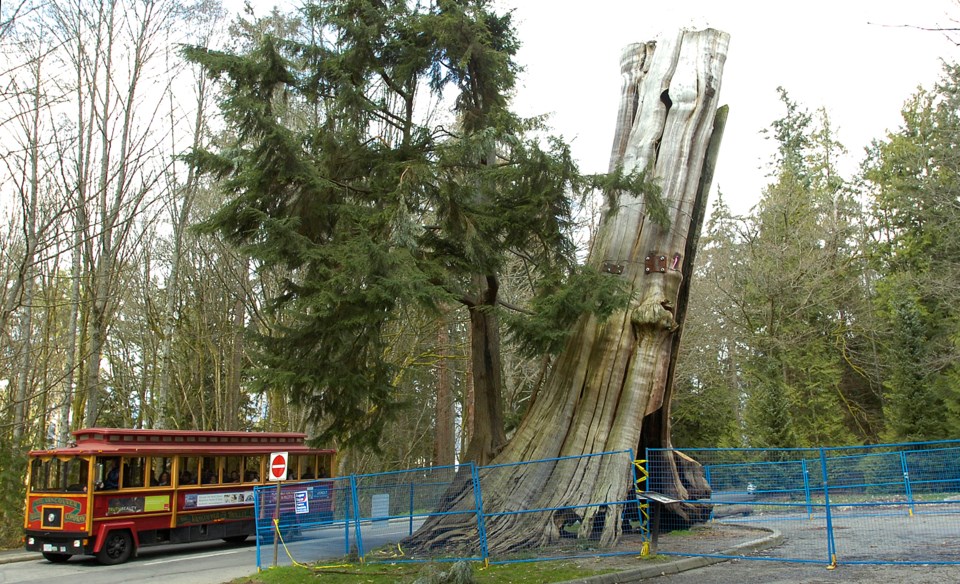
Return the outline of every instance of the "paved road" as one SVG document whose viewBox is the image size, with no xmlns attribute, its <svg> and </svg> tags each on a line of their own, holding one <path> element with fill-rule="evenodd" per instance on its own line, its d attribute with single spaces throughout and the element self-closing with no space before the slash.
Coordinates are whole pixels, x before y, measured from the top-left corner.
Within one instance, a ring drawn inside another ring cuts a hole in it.
<svg viewBox="0 0 960 584">
<path fill-rule="evenodd" d="M 257 548 L 252 538 L 247 544 L 231 545 L 219 541 L 185 545 L 145 547 L 139 551 L 137 558 L 119 566 L 101 566 L 93 557 L 77 557 L 64 564 L 50 564 L 39 554 L 27 554 L 28 560 L 4 563 L 9 560 L 22 559 L 24 554 L 17 552 L 3 552 L 7 556 L 0 555 L 0 584 L 29 584 L 74 582 L 104 584 L 127 584 L 131 582 L 154 582 L 158 584 L 219 584 L 257 572 Z M 278 565 L 290 565 L 292 556 L 295 561 L 306 562 L 341 557 L 346 553 L 343 526 L 307 532 L 287 542 L 286 550 L 278 548 Z M 363 528 L 365 545 L 375 547 L 398 541 L 408 534 L 411 527 L 408 523 L 390 521 Z M 273 565 L 272 539 L 261 546 L 261 565 L 265 568 Z"/>
<path fill-rule="evenodd" d="M 256 572 L 255 555 L 255 546 L 252 542 L 238 546 L 219 542 L 209 543 L 151 547 L 142 549 L 137 558 L 125 564 L 114 566 L 102 566 L 92 557 L 73 558 L 65 564 L 50 564 L 38 554 L 32 555 L 35 559 L 0 565 L 0 584 L 18 584 L 63 583 L 68 582 L 106 584 L 125 584 L 131 582 L 147 582 L 179 584 L 208 584 L 221 583 Z"/>
</svg>

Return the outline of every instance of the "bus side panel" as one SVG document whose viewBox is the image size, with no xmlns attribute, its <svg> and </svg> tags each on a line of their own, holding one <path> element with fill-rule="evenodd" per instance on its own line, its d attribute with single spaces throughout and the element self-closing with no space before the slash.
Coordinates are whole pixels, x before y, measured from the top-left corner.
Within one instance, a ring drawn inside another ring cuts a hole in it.
<svg viewBox="0 0 960 584">
<path fill-rule="evenodd" d="M 242 506 L 242 507 L 223 509 L 211 509 L 198 512 L 184 513 L 185 512 L 178 513 L 176 521 L 176 528 L 195 525 L 228 523 L 231 522 L 253 520 L 254 516 L 253 506 Z"/>
<path fill-rule="evenodd" d="M 96 494 L 94 502 L 94 516 L 97 520 L 106 518 L 130 516 L 149 514 L 170 514 L 172 510 L 170 492 L 159 493 L 143 492 L 122 493 Z"/>
<path fill-rule="evenodd" d="M 216 489 L 204 488 L 179 492 L 177 498 L 177 511 L 175 523 L 171 538 L 183 542 L 226 538 L 254 534 L 256 530 L 253 505 L 253 485 L 224 485 Z"/>
</svg>

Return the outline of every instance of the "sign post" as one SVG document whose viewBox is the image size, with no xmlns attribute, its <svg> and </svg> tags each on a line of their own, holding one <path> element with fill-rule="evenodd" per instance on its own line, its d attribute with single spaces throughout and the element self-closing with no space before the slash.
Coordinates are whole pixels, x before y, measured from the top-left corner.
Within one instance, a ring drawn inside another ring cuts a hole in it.
<svg viewBox="0 0 960 584">
<path fill-rule="evenodd" d="M 270 454 L 269 459 L 268 479 L 277 482 L 274 518 L 274 531 L 273 535 L 274 553 L 273 564 L 275 568 L 278 564 L 278 542 L 280 511 L 281 487 L 282 482 L 287 473 L 288 456 L 288 452 L 276 452 Z"/>
</svg>

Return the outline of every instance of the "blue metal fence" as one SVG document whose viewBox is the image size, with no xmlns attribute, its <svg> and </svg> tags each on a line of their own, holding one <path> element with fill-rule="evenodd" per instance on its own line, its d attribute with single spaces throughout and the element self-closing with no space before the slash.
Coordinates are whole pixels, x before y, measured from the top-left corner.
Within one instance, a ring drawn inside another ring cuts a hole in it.
<svg viewBox="0 0 960 584">
<path fill-rule="evenodd" d="M 433 467 L 268 486 L 255 488 L 255 507 L 258 529 L 258 567 L 287 564 L 350 555 L 369 561 L 405 562 L 469 560 L 502 563 L 564 557 L 582 557 L 623 553 L 636 555 L 641 551 L 637 538 L 642 538 L 636 500 L 624 493 L 617 500 L 558 500 L 531 507 L 511 504 L 511 497 L 494 497 L 504 476 L 517 466 L 538 465 L 534 474 L 564 473 L 577 465 L 607 459 L 616 467 L 632 474 L 634 457 L 632 451 L 622 451 L 482 467 L 466 464 L 453 467 Z M 501 530 L 488 534 L 487 524 L 501 526 L 514 520 L 527 521 L 532 525 L 553 525 L 557 532 L 543 536 L 543 543 L 525 546 L 519 554 L 496 551 L 506 547 L 499 538 Z M 590 515 L 594 529 L 603 530 L 604 517 L 627 517 L 627 530 L 637 532 L 627 537 L 626 551 L 622 540 L 604 544 L 597 538 L 578 538 L 580 523 Z M 419 545 L 409 547 L 404 544 L 416 532 Z M 484 492 L 500 501 L 493 505 L 484 502 Z M 531 485 L 532 491 L 540 490 L 539 485 Z M 443 544 L 432 545 L 434 538 Z"/>
<path fill-rule="evenodd" d="M 495 563 L 620 554 L 643 555 L 652 542 L 658 554 L 776 560 L 817 563 L 960 563 L 960 441 L 817 449 L 727 449 L 647 450 L 646 459 L 635 465 L 633 452 L 623 451 L 478 467 L 469 464 L 352 476 L 256 488 L 257 567 L 350 556 L 370 562 L 451 561 L 462 559 Z M 658 492 L 672 502 L 657 503 L 629 492 L 584 498 L 577 488 L 568 499 L 536 494 L 553 477 L 595 472 L 600 462 L 632 474 L 637 467 L 638 492 Z M 709 489 L 695 498 L 679 497 L 673 479 L 679 459 L 692 460 Z M 730 546 L 759 538 L 756 529 L 782 534 L 785 543 L 767 551 L 729 553 Z M 537 530 L 519 547 L 502 540 L 516 521 L 526 521 Z M 684 524 L 672 524 L 678 507 L 707 511 L 701 515 L 687 513 Z M 520 485 L 507 480 L 519 466 L 527 467 L 522 476 L 539 478 Z M 690 516 L 708 518 L 706 524 L 691 522 Z"/>
<path fill-rule="evenodd" d="M 712 521 L 721 524 L 760 525 L 784 534 L 786 544 L 765 552 L 731 556 L 746 559 L 773 559 L 799 562 L 834 563 L 920 563 L 925 564 L 960 563 L 960 545 L 949 544 L 960 537 L 960 441 L 810 449 L 698 449 L 682 451 L 703 465 L 703 474 L 712 491 L 709 500 L 688 500 L 683 503 L 710 505 Z M 670 473 L 671 450 L 651 449 L 647 454 L 652 482 L 657 483 L 656 477 Z M 661 545 L 657 553 L 688 556 L 703 555 L 694 550 L 677 550 Z"/>
</svg>

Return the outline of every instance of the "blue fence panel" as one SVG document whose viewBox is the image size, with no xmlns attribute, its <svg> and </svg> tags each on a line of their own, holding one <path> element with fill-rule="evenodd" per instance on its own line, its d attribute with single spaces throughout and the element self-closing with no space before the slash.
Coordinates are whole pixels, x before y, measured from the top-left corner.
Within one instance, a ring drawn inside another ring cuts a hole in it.
<svg viewBox="0 0 960 584">
<path fill-rule="evenodd" d="M 286 565 L 292 563 L 292 556 L 310 558 L 348 554 L 357 542 L 349 533 L 350 528 L 355 524 L 349 477 L 343 477 L 257 487 L 254 490 L 254 505 L 257 528 L 257 568 L 267 565 Z"/>
<path fill-rule="evenodd" d="M 645 535 L 642 531 L 639 508 L 633 489 L 620 493 L 604 492 L 604 486 L 594 482 L 594 488 L 578 489 L 606 472 L 622 473 L 631 485 L 635 482 L 633 451 L 619 451 L 486 466 L 478 469 L 480 488 L 483 499 L 485 532 L 490 562 L 505 563 L 555 558 L 594 557 L 601 555 L 638 555 L 641 551 Z M 568 490 L 542 489 L 542 485 L 554 481 L 563 481 L 572 485 Z M 618 530 L 624 536 L 616 540 L 610 535 Z"/>
<path fill-rule="evenodd" d="M 786 543 L 772 551 L 736 557 L 831 563 L 960 563 L 960 543 L 954 544 L 960 534 L 960 441 L 812 449 L 712 449 L 684 450 L 684 454 L 702 463 L 704 480 L 710 485 L 711 522 L 727 525 L 761 525 L 785 536 Z M 649 451 L 650 475 L 670 472 L 669 462 L 675 451 Z M 710 553 L 673 550 L 661 544 L 660 554 L 706 555 Z"/>
<path fill-rule="evenodd" d="M 405 562 L 410 561 L 478 560 L 483 559 L 481 530 L 474 481 L 474 465 L 434 467 L 356 476 L 360 532 L 367 561 Z M 421 545 L 405 547 L 403 541 L 420 530 L 429 531 L 431 522 L 445 517 L 444 529 L 449 529 L 450 522 L 456 523 L 460 533 L 456 541 L 440 547 L 430 547 L 430 534 L 421 532 L 418 537 Z"/>
<path fill-rule="evenodd" d="M 903 453 L 911 487 L 914 494 L 921 499 L 926 495 L 949 494 L 960 497 L 960 448 L 942 448 L 940 449 L 926 449 L 907 451 Z"/>
<path fill-rule="evenodd" d="M 674 488 L 662 494 L 680 499 L 687 505 L 706 505 L 709 510 L 708 523 L 687 525 L 671 511 L 671 505 L 661 506 L 661 529 L 684 529 L 675 535 L 668 532 L 659 537 L 657 553 L 662 555 L 709 556 L 737 558 L 748 557 L 742 552 L 731 552 L 720 547 L 735 542 L 754 541 L 766 535 L 782 534 L 789 530 L 801 532 L 803 537 L 792 537 L 790 553 L 785 556 L 780 548 L 759 551 L 751 554 L 749 558 L 828 564 L 831 552 L 830 544 L 825 536 L 830 522 L 823 489 L 823 466 L 817 451 L 798 449 L 683 449 L 682 455 L 702 465 L 703 478 L 709 486 L 709 495 L 705 498 L 688 498 Z M 662 489 L 669 487 L 679 450 L 650 449 L 647 455 L 652 484 Z"/>
</svg>

